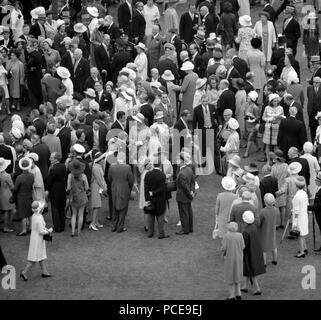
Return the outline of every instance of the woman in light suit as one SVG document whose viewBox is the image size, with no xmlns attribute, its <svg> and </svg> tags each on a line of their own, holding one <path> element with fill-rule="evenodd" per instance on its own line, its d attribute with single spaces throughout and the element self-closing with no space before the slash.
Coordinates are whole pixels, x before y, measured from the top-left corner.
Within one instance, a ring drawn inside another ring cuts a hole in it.
<svg viewBox="0 0 321 320">
<path fill-rule="evenodd" d="M 262 50 L 264 54 L 266 59 L 266 63 L 269 64 L 271 59 L 272 53 L 272 48 L 276 45 L 277 41 L 275 30 L 274 26 L 272 22 L 268 20 L 270 16 L 268 12 L 262 10 L 259 14 L 260 20 L 256 22 L 255 27 L 254 25 L 254 30 L 258 38 L 259 37 L 262 41 Z"/>
</svg>

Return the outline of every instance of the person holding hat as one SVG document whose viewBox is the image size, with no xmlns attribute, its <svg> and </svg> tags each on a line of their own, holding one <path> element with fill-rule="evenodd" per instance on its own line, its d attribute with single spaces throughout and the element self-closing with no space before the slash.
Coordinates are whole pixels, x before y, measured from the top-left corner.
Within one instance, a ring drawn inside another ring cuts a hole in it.
<svg viewBox="0 0 321 320">
<path fill-rule="evenodd" d="M 217 195 L 215 207 L 215 220 L 218 226 L 218 237 L 223 238 L 227 231 L 227 227 L 229 219 L 230 212 L 233 201 L 239 197 L 234 193 L 236 186 L 236 181 L 231 177 L 226 176 L 222 178 L 221 185 L 225 191 L 222 192 Z"/>
<path fill-rule="evenodd" d="M 48 278 L 53 276 L 47 271 L 47 268 L 44 262 L 47 258 L 46 246 L 46 242 L 44 239 L 44 235 L 50 235 L 54 229 L 51 228 L 47 229 L 45 221 L 42 214 L 46 203 L 39 201 L 34 201 L 32 204 L 32 209 L 33 213 L 32 218 L 31 233 L 28 254 L 27 258 L 28 262 L 25 268 L 21 273 L 20 276 L 24 281 L 28 281 L 27 272 L 33 267 L 35 263 L 39 262 L 42 272 L 42 278 Z"/>
<path fill-rule="evenodd" d="M 22 157 L 19 162 L 19 167 L 22 172 L 17 178 L 14 185 L 12 202 L 15 202 L 16 206 L 16 218 L 21 220 L 22 227 L 22 231 L 16 235 L 20 236 L 27 236 L 27 221 L 32 215 L 32 211 L 31 206 L 33 199 L 33 191 L 34 177 L 30 170 L 32 166 L 32 160 L 27 157 Z"/>
<path fill-rule="evenodd" d="M 147 56 L 145 52 L 146 51 L 146 47 L 144 43 L 139 42 L 135 47 L 137 51 L 137 55 L 134 61 L 134 62 L 137 66 L 137 76 L 141 78 L 142 80 L 146 80 L 147 79 L 148 63 Z"/>
<path fill-rule="evenodd" d="M 255 37 L 255 33 L 252 27 L 252 24 L 250 15 L 243 15 L 239 17 L 239 20 L 240 28 L 238 29 L 237 36 L 235 39 L 235 43 L 239 44 L 239 50 L 238 57 L 245 60 L 246 58 L 247 52 L 251 47 L 251 40 Z"/>
<path fill-rule="evenodd" d="M 244 229 L 242 233 L 244 240 L 245 245 L 244 252 L 244 270 L 243 274 L 245 278 L 241 291 L 247 293 L 250 282 L 254 285 L 253 295 L 261 295 L 261 290 L 257 278 L 260 275 L 266 273 L 266 266 L 265 268 L 263 253 L 260 241 L 260 239 L 257 227 L 255 223 L 255 217 L 253 211 L 245 211 L 242 216 L 245 225 Z"/>
</svg>

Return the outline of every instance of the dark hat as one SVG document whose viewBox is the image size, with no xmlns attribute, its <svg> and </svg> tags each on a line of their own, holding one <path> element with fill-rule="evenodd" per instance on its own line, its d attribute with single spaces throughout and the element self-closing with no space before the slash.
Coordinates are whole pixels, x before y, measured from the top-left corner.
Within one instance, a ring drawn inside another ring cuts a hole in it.
<svg viewBox="0 0 321 320">
<path fill-rule="evenodd" d="M 73 175 L 79 175 L 83 173 L 85 169 L 85 164 L 76 159 L 75 158 L 68 166 L 68 168 Z"/>
<path fill-rule="evenodd" d="M 252 173 L 256 173 L 259 172 L 257 165 L 254 163 L 250 163 L 249 166 L 244 166 L 245 171 Z"/>
<path fill-rule="evenodd" d="M 259 49 L 261 47 L 262 43 L 261 39 L 257 38 L 253 38 L 251 41 L 251 44 L 254 49 Z"/>
<path fill-rule="evenodd" d="M 74 99 L 80 102 L 81 101 L 85 98 L 78 92 L 74 92 L 73 95 L 73 99 Z"/>
</svg>

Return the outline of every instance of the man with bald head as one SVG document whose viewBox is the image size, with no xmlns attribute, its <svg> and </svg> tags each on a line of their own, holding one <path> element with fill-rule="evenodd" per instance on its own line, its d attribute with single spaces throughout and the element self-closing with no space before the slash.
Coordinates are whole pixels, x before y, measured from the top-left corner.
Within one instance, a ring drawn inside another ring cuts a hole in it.
<svg viewBox="0 0 321 320">
<path fill-rule="evenodd" d="M 90 74 L 90 65 L 88 60 L 84 58 L 83 57 L 83 53 L 81 49 L 77 48 L 74 52 L 74 64 L 73 68 L 74 80 L 74 92 L 77 92 L 82 94 L 85 89 L 85 83 L 88 78 L 89 78 Z"/>
<path fill-rule="evenodd" d="M 314 141 L 316 133 L 316 130 L 319 124 L 315 117 L 320 110 L 321 112 L 321 106 L 320 102 L 321 96 L 321 86 L 320 88 L 321 78 L 319 77 L 315 77 L 314 76 L 312 85 L 308 86 L 307 89 L 307 97 L 308 99 L 307 108 L 309 119 L 309 124 L 311 136 L 311 140 Z"/>
</svg>

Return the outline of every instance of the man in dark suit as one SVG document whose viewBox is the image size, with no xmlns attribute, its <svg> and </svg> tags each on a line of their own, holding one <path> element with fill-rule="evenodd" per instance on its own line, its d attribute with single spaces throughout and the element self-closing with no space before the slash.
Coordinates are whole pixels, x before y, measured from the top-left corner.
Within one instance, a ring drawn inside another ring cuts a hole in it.
<svg viewBox="0 0 321 320">
<path fill-rule="evenodd" d="M 283 58 L 283 60 L 285 56 L 286 42 L 286 37 L 283 35 L 279 35 L 278 38 L 278 48 L 275 50 L 273 50 L 271 58 L 271 65 L 278 66 L 279 61 Z M 278 70 L 280 71 L 276 71 L 276 74 L 277 78 L 281 78 L 280 77 L 282 70 Z"/>
<path fill-rule="evenodd" d="M 0 134 L 0 157 L 5 159 L 11 161 L 9 165 L 6 169 L 5 171 L 10 174 L 14 173 L 13 172 L 13 168 L 14 160 L 12 150 L 9 146 L 5 145 L 5 143 L 4 138 L 2 134 Z"/>
<path fill-rule="evenodd" d="M 240 73 L 237 70 L 234 66 L 233 64 L 233 60 L 230 58 L 226 58 L 225 61 L 225 66 L 227 70 L 226 74 L 226 78 L 229 82 L 229 89 L 235 93 L 236 93 L 237 90 L 238 89 L 233 86 L 233 79 L 240 79 L 241 77 Z"/>
<path fill-rule="evenodd" d="M 99 110 L 102 111 L 106 111 L 111 113 L 111 112 L 113 108 L 113 102 L 111 94 L 109 93 L 105 90 L 103 90 L 103 84 L 101 81 L 97 81 L 94 86 L 96 93 L 96 102 L 100 103 L 99 104 Z"/>
<path fill-rule="evenodd" d="M 285 35 L 287 42 L 287 46 L 288 48 L 292 48 L 294 57 L 296 55 L 298 40 L 301 36 L 300 25 L 294 18 L 295 12 L 295 8 L 292 6 L 287 6 L 285 12 L 284 11 L 285 17 L 285 18 L 283 26 L 283 34 Z"/>
<path fill-rule="evenodd" d="M 125 220 L 126 214 L 127 216 L 128 207 L 132 189 L 134 184 L 134 178 L 132 173 L 131 168 L 126 162 L 126 153 L 120 152 L 117 156 L 117 164 L 113 164 L 109 167 L 108 174 L 108 180 L 111 185 L 113 206 L 112 221 L 113 227 L 112 232 L 120 233 L 128 230 L 124 226 Z M 145 179 L 146 182 L 146 176 Z"/>
<path fill-rule="evenodd" d="M 127 0 L 118 6 L 118 21 L 120 29 L 121 29 L 128 34 L 130 33 L 131 26 L 133 15 L 133 10 L 131 2 L 131 0 Z"/>
<path fill-rule="evenodd" d="M 197 48 L 195 44 L 191 44 L 189 48 L 190 53 L 191 57 L 191 61 L 194 65 L 194 72 L 197 73 L 200 78 L 202 78 L 205 72 L 205 68 L 203 60 L 201 56 L 198 52 Z"/>
<path fill-rule="evenodd" d="M 126 116 L 125 112 L 121 111 L 118 111 L 116 115 L 116 121 L 112 124 L 111 129 L 119 130 L 124 131 L 125 131 L 126 121 Z"/>
<path fill-rule="evenodd" d="M 117 24 L 115 24 L 113 20 L 113 16 L 109 15 L 108 14 L 105 18 L 104 24 L 101 26 L 100 26 L 98 30 L 104 33 L 109 35 L 111 40 L 111 44 L 114 48 L 116 40 L 120 38 L 120 34 L 121 32 Z"/>
<path fill-rule="evenodd" d="M 39 168 L 41 172 L 44 182 L 46 181 L 48 174 L 49 167 L 50 161 L 49 162 L 50 156 L 50 152 L 49 148 L 46 144 L 42 143 L 41 142 L 39 135 L 32 135 L 31 140 L 33 147 L 30 151 L 35 153 L 39 156 L 39 160 L 35 163 Z"/>
<path fill-rule="evenodd" d="M 290 115 L 288 118 L 282 119 L 279 128 L 277 142 L 278 140 L 278 145 L 285 155 L 286 155 L 291 147 L 295 147 L 299 150 L 302 150 L 304 142 L 306 141 L 306 136 L 304 124 L 299 120 L 296 119 L 297 109 L 296 107 L 290 107 L 289 112 L 290 110 Z"/>
<path fill-rule="evenodd" d="M 220 174 L 220 156 L 218 147 L 217 142 L 218 122 L 218 118 L 215 110 L 215 106 L 209 103 L 209 98 L 205 93 L 201 98 L 201 105 L 194 108 L 193 117 L 193 127 L 194 131 L 199 130 L 196 134 L 201 134 L 202 142 L 202 157 L 206 158 L 207 154 L 207 147 L 211 151 L 214 158 L 214 164 L 216 172 Z M 205 167 L 206 165 L 206 159 L 202 166 Z"/>
<path fill-rule="evenodd" d="M 158 225 L 158 238 L 161 239 L 167 238 L 170 236 L 165 235 L 164 226 L 164 221 L 166 210 L 166 200 L 167 196 L 166 187 L 166 178 L 165 174 L 161 171 L 161 159 L 158 157 L 154 157 L 154 169 L 150 171 L 145 175 L 144 184 L 144 193 L 146 202 L 150 203 L 152 210 L 147 214 L 148 236 L 150 238 L 152 238 L 154 234 L 154 229 L 155 217 Z"/>
<path fill-rule="evenodd" d="M 140 102 L 141 104 L 140 109 L 140 113 L 147 119 L 149 128 L 154 122 L 154 111 L 152 105 L 153 101 L 154 103 L 155 96 L 151 93 L 146 92 L 142 92 L 140 96 Z"/>
<path fill-rule="evenodd" d="M 207 6 L 204 5 L 200 7 L 200 16 L 202 23 L 205 27 L 205 33 L 206 37 L 208 37 L 210 33 L 216 32 L 217 26 L 219 21 L 215 13 L 215 10 L 213 14 L 210 14 L 210 12 Z"/>
<path fill-rule="evenodd" d="M 264 166 L 262 170 L 263 175 L 264 175 L 260 181 L 260 190 L 262 203 L 263 207 L 267 207 L 266 206 L 264 199 L 265 194 L 269 193 L 276 197 L 276 193 L 279 189 L 278 186 L 278 182 L 277 178 L 272 176 L 271 173 L 271 167 L 269 166 Z"/>
<path fill-rule="evenodd" d="M 304 177 L 306 181 L 306 183 L 309 187 L 310 179 L 310 168 L 307 159 L 303 158 L 300 157 L 300 154 L 297 148 L 295 147 L 291 147 L 288 151 L 288 156 L 289 160 L 288 164 L 292 163 L 293 162 L 298 162 L 301 164 L 302 168 L 300 172 L 298 173 L 299 175 Z"/>
<path fill-rule="evenodd" d="M 182 42 L 178 35 L 177 36 L 178 30 L 174 28 L 173 29 L 169 29 L 168 32 L 170 36 L 169 43 L 172 43 L 170 44 L 174 45 L 177 55 L 178 63 L 180 63 L 180 53 L 182 50 Z"/>
<path fill-rule="evenodd" d="M 264 11 L 268 12 L 270 16 L 269 20 L 274 24 L 276 19 L 276 13 L 274 8 L 270 4 L 270 0 L 265 0 L 265 4 L 263 8 Z"/>
<path fill-rule="evenodd" d="M 130 55 L 125 49 L 124 45 L 122 44 L 122 40 L 120 40 L 118 45 L 117 46 L 118 49 L 114 56 L 113 62 L 111 66 L 112 80 L 115 84 L 117 82 L 117 78 L 121 69 L 127 65 L 127 63 L 131 62 L 132 60 Z"/>
<path fill-rule="evenodd" d="M 46 184 L 46 188 L 50 200 L 51 206 L 52 219 L 55 232 L 63 232 L 65 229 L 65 217 L 66 195 L 66 167 L 64 163 L 60 163 L 61 159 L 61 153 L 53 152 L 50 157 L 51 164 Z"/>
<path fill-rule="evenodd" d="M 30 113 L 31 126 L 32 124 L 36 129 L 37 135 L 39 135 L 41 139 L 43 135 L 46 128 L 46 123 L 40 118 L 40 114 L 38 109 L 33 109 Z"/>
<path fill-rule="evenodd" d="M 31 35 L 36 39 L 38 39 L 39 36 L 43 37 L 45 39 L 47 38 L 47 34 L 46 29 L 44 25 L 46 21 L 46 15 L 45 13 L 43 14 L 38 14 L 38 17 L 35 24 L 32 25 L 30 29 L 30 35 Z"/>
<path fill-rule="evenodd" d="M 146 21 L 143 14 L 144 4 L 140 1 L 135 4 L 135 8 L 131 27 L 131 34 L 132 40 L 136 43 L 140 42 L 144 43 L 146 25 Z"/>
<path fill-rule="evenodd" d="M 321 60 L 319 55 L 315 56 L 311 56 L 311 61 L 310 59 L 311 66 L 311 70 L 313 73 L 313 74 L 310 81 L 309 82 L 310 85 L 313 85 L 313 78 L 316 77 L 320 77 L 321 79 Z"/>
<path fill-rule="evenodd" d="M 215 44 L 215 40 L 207 39 L 206 44 L 206 52 L 202 54 L 202 57 L 205 68 L 206 68 L 210 59 L 213 58 L 213 53 Z"/>
<path fill-rule="evenodd" d="M 321 99 L 321 86 L 320 88 L 321 78 L 319 77 L 314 77 L 313 80 L 313 85 L 307 87 L 307 96 L 308 100 L 307 105 L 307 110 L 309 118 L 309 124 L 311 136 L 311 140 L 314 141 L 316 133 L 316 130 L 319 124 L 315 117 L 320 110 L 321 112 L 321 107 L 320 103 Z"/>
<path fill-rule="evenodd" d="M 57 136 L 60 140 L 62 155 L 62 156 L 61 160 L 63 164 L 66 160 L 70 151 L 71 143 L 71 130 L 70 128 L 66 126 L 66 122 L 64 118 L 63 117 L 59 117 L 57 120 L 57 127 L 59 131 L 57 135 Z"/>
<path fill-rule="evenodd" d="M 61 59 L 60 66 L 67 68 L 69 71 L 71 76 L 70 78 L 73 82 L 74 78 L 74 73 L 73 56 L 73 52 L 70 50 L 68 50 L 62 57 Z"/>
<path fill-rule="evenodd" d="M 253 72 L 249 72 L 246 74 L 246 78 L 244 84 L 246 93 L 248 94 L 251 91 L 255 90 L 254 87 L 254 74 Z"/>
<path fill-rule="evenodd" d="M 301 121 L 305 127 L 304 123 L 303 108 L 298 102 L 296 102 L 291 94 L 286 93 L 284 96 L 284 101 L 288 106 L 289 110 L 291 107 L 295 107 L 297 109 L 296 118 L 296 119 Z"/>
<path fill-rule="evenodd" d="M 196 9 L 194 4 L 190 3 L 189 6 L 189 11 L 185 13 L 183 13 L 180 19 L 179 30 L 180 39 L 182 39 L 186 44 L 190 44 L 192 42 L 198 26 L 198 19 L 199 17 L 197 13 L 196 14 Z"/>
<path fill-rule="evenodd" d="M 221 94 L 218 100 L 217 105 L 217 111 L 219 123 L 223 124 L 223 113 L 225 109 L 229 109 L 232 110 L 233 114 L 235 113 L 235 95 L 229 88 L 229 81 L 225 79 L 222 79 L 219 85 L 219 89 L 221 90 Z"/>
<path fill-rule="evenodd" d="M 88 78 L 90 75 L 90 66 L 89 61 L 82 57 L 82 50 L 80 49 L 76 49 L 74 53 L 74 57 L 75 61 L 74 66 L 74 91 L 77 92 L 82 93 L 85 89 L 85 82 Z"/>
<path fill-rule="evenodd" d="M 88 133 L 87 131 L 86 140 L 90 149 L 94 149 L 93 148 L 97 149 L 103 153 L 106 151 L 107 147 L 106 137 L 107 133 L 107 129 L 99 125 L 99 122 L 95 119 L 93 123 L 93 128 Z"/>
<path fill-rule="evenodd" d="M 186 109 L 181 113 L 181 117 L 177 120 L 174 126 L 174 130 L 175 129 L 178 131 L 174 133 L 178 135 L 179 135 L 180 140 L 179 138 L 180 147 L 179 152 L 184 146 L 184 138 L 191 137 L 191 132 L 188 126 L 188 121 L 192 120 L 191 119 L 191 113 Z M 178 141 L 177 139 L 175 140 L 176 137 L 173 137 L 175 142 L 177 143 Z"/>
<path fill-rule="evenodd" d="M 248 66 L 245 60 L 242 59 L 237 56 L 237 51 L 234 49 L 232 48 L 227 51 L 226 56 L 232 59 L 232 63 L 234 67 L 238 72 L 241 78 L 244 80 L 246 79 L 246 74 L 250 71 Z M 237 74 L 235 72 L 234 75 L 232 70 L 229 77 L 236 78 L 237 78 Z"/>
<path fill-rule="evenodd" d="M 177 186 L 176 199 L 178 207 L 181 224 L 181 230 L 175 233 L 178 235 L 185 235 L 193 232 L 193 212 L 191 204 L 195 196 L 195 176 L 191 167 L 192 162 L 190 154 L 186 152 L 181 152 L 180 155 L 181 164 L 179 172 L 177 176 Z"/>
</svg>

